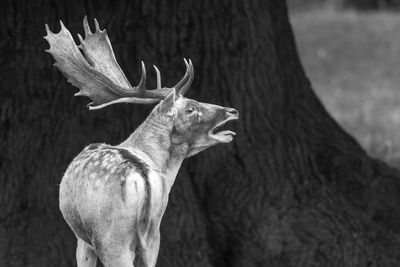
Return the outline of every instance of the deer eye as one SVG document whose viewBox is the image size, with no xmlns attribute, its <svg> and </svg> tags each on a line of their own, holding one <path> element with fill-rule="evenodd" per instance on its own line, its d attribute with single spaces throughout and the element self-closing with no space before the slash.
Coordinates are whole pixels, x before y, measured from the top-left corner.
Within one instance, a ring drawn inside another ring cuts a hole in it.
<svg viewBox="0 0 400 267">
<path fill-rule="evenodd" d="M 193 107 L 190 107 L 186 109 L 185 113 L 188 114 L 192 114 L 195 110 Z"/>
</svg>

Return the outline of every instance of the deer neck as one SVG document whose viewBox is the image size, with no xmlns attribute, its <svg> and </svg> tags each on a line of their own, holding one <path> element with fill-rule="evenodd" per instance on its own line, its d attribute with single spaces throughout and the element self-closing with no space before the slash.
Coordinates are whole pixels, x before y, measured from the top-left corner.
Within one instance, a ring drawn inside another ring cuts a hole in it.
<svg viewBox="0 0 400 267">
<path fill-rule="evenodd" d="M 176 176 L 183 161 L 186 157 L 188 149 L 188 146 L 184 144 L 178 145 L 174 145 L 171 141 L 172 128 L 151 115 L 129 136 L 130 137 L 119 145 L 145 154 L 151 162 L 153 166 L 152 166 L 157 172 L 165 177 L 167 185 L 169 191 L 174 183 Z"/>
</svg>

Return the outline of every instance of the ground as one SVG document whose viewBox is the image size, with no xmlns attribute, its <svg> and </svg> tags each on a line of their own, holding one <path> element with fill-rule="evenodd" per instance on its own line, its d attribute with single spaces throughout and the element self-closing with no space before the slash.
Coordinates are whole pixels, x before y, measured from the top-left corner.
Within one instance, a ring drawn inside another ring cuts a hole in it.
<svg viewBox="0 0 400 267">
<path fill-rule="evenodd" d="M 370 155 L 384 160 L 393 166 L 400 167 L 400 38 L 400 14 L 379 12 L 371 13 L 357 13 L 353 11 L 340 11 L 328 8 L 299 11 L 291 13 L 291 21 L 295 34 L 298 50 L 307 75 L 310 80 L 315 91 L 320 98 L 331 115 L 351 134 L 357 139 Z"/>
</svg>

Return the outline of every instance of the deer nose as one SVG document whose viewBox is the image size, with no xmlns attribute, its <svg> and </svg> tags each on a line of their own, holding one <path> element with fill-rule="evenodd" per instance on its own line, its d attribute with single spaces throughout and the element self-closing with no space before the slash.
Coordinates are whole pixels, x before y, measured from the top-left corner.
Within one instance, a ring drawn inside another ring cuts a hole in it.
<svg viewBox="0 0 400 267">
<path fill-rule="evenodd" d="M 232 108 L 226 108 L 226 112 L 230 114 L 228 115 L 232 115 L 238 117 L 239 115 L 239 113 L 236 109 Z"/>
</svg>

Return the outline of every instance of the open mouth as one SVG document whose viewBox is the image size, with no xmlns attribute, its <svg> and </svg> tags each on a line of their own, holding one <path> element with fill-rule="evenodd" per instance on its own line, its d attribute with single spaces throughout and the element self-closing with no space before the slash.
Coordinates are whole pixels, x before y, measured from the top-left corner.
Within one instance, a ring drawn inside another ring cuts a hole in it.
<svg viewBox="0 0 400 267">
<path fill-rule="evenodd" d="M 214 132 L 217 130 L 222 128 L 228 121 L 236 120 L 239 118 L 237 117 L 230 117 L 214 126 L 209 132 L 209 136 L 214 139 L 222 143 L 227 143 L 231 142 L 236 134 L 235 132 L 228 130 L 223 130 L 218 132 Z"/>
</svg>

